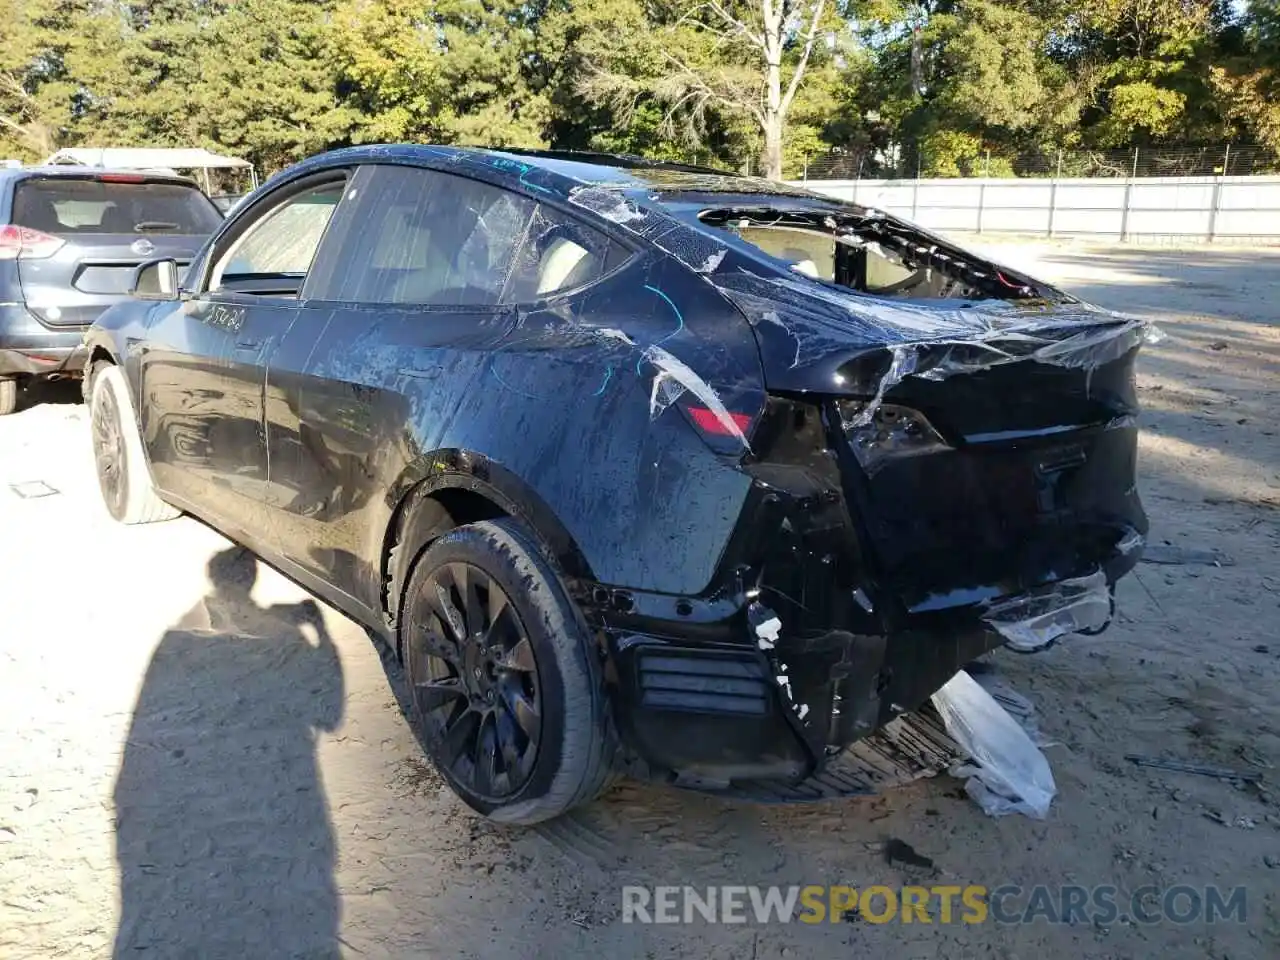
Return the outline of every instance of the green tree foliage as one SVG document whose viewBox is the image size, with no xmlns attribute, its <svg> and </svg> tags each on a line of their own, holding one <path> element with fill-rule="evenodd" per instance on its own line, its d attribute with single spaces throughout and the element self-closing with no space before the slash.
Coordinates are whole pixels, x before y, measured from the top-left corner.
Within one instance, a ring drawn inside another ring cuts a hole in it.
<svg viewBox="0 0 1280 960">
<path fill-rule="evenodd" d="M 935 5 L 885 10 L 891 19 L 878 25 L 892 34 L 882 45 L 874 78 L 866 89 L 865 102 L 876 105 L 887 138 L 906 139 L 918 148 L 921 172 L 937 175 L 976 173 L 990 147 L 1026 147 L 1041 139 L 1061 139 L 1076 127 L 1080 106 L 1076 82 L 1049 56 L 1052 23 L 1027 6 L 991 0 L 943 0 Z"/>
<path fill-rule="evenodd" d="M 1075 28 L 1060 40 L 1064 61 L 1089 73 L 1094 90 L 1082 117 L 1087 142 L 1106 147 L 1220 136 L 1222 132 L 1213 111 L 1203 109 L 1210 97 L 1206 56 L 1211 54 L 1228 16 L 1223 0 L 1085 0 L 1074 6 L 1079 19 L 1066 21 Z"/>
<path fill-rule="evenodd" d="M 544 76 L 553 111 L 550 141 L 561 147 L 625 152 L 653 157 L 759 169 L 760 136 L 754 120 L 707 99 L 690 98 L 682 103 L 665 97 L 664 84 L 674 71 L 670 57 L 701 64 L 711 77 L 738 76 L 739 65 L 727 59 L 715 62 L 715 37 L 688 23 L 676 25 L 680 15 L 676 8 L 656 6 L 634 0 L 575 0 L 548 8 L 540 29 L 540 53 L 546 72 Z"/>
<path fill-rule="evenodd" d="M 0 29 L 6 71 L 0 74 L 0 123 L 5 129 L 4 151 L 32 160 L 68 144 L 105 145 L 207 146 L 239 152 L 270 170 L 349 139 L 357 119 L 356 108 L 339 96 L 339 74 L 330 48 L 332 4 L 290 0 L 144 0 L 133 2 L 90 0 L 0 0 L 11 8 Z"/>
<path fill-rule="evenodd" d="M 414 140 L 465 144 L 542 145 L 551 117 L 547 96 L 534 80 L 539 53 L 536 30 L 542 13 L 538 7 L 507 0 L 346 0 L 335 10 L 331 40 L 348 99 L 360 115 L 355 131 L 358 141 Z"/>
<path fill-rule="evenodd" d="M 0 0 L 0 155 L 41 160 L 67 139 L 79 93 L 79 83 L 69 61 L 74 60 L 86 37 L 84 27 L 94 20 L 95 4 L 87 0 Z"/>
<path fill-rule="evenodd" d="M 405 140 L 620 151 L 795 176 L 818 154 L 841 151 L 867 176 L 894 165 L 903 172 L 999 175 L 1019 153 L 1253 139 L 1280 149 L 1280 0 L 1252 0 L 1244 9 L 1227 0 L 439 0 L 0 0 L 0 155 L 33 160 L 70 145 L 203 145 L 245 156 L 268 171 L 320 150 L 349 143 Z"/>
<path fill-rule="evenodd" d="M 767 176 L 781 176 L 786 140 L 786 123 L 808 78 L 820 68 L 837 30 L 844 25 L 852 9 L 833 0 L 677 0 L 632 11 L 631 22 L 650 29 L 633 34 L 615 30 L 596 36 L 590 52 L 582 52 L 583 69 L 575 88 L 586 100 L 620 117 L 624 125 L 641 105 L 662 110 L 661 132 L 669 138 L 693 144 L 703 141 L 711 129 L 737 130 L 740 140 L 762 144 L 760 163 Z"/>
<path fill-rule="evenodd" d="M 1227 120 L 1251 138 L 1280 153 L 1280 0 L 1252 0 L 1246 17 L 1233 38 L 1236 42 L 1221 60 L 1209 68 L 1210 83 Z"/>
<path fill-rule="evenodd" d="M 219 56 L 205 63 L 201 113 L 206 117 L 203 137 L 234 152 L 249 155 L 270 170 L 348 141 L 361 118 L 357 106 L 339 94 L 329 17 L 325 5 L 303 0 L 238 0 L 213 22 L 215 42 L 220 51 L 238 50 L 237 56 Z"/>
</svg>

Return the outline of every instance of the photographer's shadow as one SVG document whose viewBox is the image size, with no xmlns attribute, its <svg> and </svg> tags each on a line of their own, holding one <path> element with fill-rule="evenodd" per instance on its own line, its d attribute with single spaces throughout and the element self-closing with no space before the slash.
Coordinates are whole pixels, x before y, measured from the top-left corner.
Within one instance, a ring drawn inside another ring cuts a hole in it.
<svg viewBox="0 0 1280 960">
<path fill-rule="evenodd" d="M 116 847 L 121 879 L 121 915 L 114 957 L 231 958 L 338 956 L 339 905 L 334 876 L 335 841 L 315 755 L 315 730 L 332 730 L 341 719 L 344 690 L 340 661 L 314 601 L 260 607 L 249 596 L 257 577 L 257 558 L 235 546 L 219 553 L 208 564 L 211 592 L 166 633 L 154 653 L 137 699 L 115 789 Z"/>
</svg>

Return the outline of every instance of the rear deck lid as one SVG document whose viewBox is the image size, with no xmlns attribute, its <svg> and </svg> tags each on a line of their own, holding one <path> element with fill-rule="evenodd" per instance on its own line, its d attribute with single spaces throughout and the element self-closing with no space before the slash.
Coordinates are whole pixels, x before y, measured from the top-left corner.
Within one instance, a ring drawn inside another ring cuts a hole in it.
<svg viewBox="0 0 1280 960">
<path fill-rule="evenodd" d="M 720 206 L 675 199 L 664 204 L 687 231 L 717 244 L 722 252 L 708 260 L 707 279 L 740 308 L 754 329 L 769 391 L 878 397 L 906 376 L 936 380 L 1014 362 L 1034 361 L 1049 366 L 1088 368 L 1116 359 L 1140 343 L 1149 328 L 1145 323 L 1085 304 L 1058 289 L 958 247 L 950 241 L 883 213 L 826 199 L 781 196 L 706 197 Z"/>
</svg>

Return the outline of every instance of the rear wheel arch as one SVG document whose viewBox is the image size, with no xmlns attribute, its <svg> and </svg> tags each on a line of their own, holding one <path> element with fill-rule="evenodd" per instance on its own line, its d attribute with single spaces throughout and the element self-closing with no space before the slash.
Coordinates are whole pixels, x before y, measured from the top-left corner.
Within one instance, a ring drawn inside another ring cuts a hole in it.
<svg viewBox="0 0 1280 960">
<path fill-rule="evenodd" d="M 483 458 L 448 450 L 425 460 L 427 467 L 398 485 L 400 492 L 384 537 L 382 553 L 382 610 L 393 633 L 400 616 L 400 605 L 415 561 L 434 541 L 460 525 L 511 517 L 521 523 L 547 556 L 566 577 L 588 579 L 593 576 L 582 552 L 553 512 L 523 481 L 506 469 Z"/>
</svg>

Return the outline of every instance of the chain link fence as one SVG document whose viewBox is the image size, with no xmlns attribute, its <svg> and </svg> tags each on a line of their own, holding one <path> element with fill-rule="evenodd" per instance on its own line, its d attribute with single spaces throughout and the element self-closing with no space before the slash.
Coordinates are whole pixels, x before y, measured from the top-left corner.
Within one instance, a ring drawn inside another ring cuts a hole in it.
<svg viewBox="0 0 1280 960">
<path fill-rule="evenodd" d="M 1280 155 L 1262 145 L 1218 144 L 1198 146 L 1138 147 L 1115 150 L 1054 150 L 1029 152 L 1010 156 L 989 151 L 962 158 L 948 158 L 945 164 L 930 160 L 924 151 L 908 144 L 876 151 L 836 150 L 792 160 L 787 166 L 786 179 L 811 180 L 907 179 L 957 177 L 980 178 L 1053 178 L 1238 176 L 1280 173 Z"/>
</svg>

